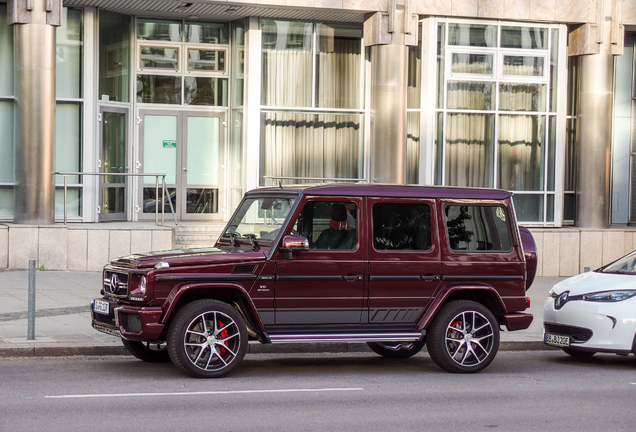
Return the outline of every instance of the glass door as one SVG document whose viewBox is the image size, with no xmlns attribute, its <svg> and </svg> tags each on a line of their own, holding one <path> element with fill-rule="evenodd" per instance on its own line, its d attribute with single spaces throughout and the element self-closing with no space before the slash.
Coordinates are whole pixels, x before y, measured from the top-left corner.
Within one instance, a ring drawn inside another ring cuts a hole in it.
<svg viewBox="0 0 636 432">
<path fill-rule="evenodd" d="M 184 113 L 184 142 L 182 160 L 182 181 L 181 193 L 185 198 L 181 203 L 181 213 L 183 219 L 194 220 L 222 220 L 220 209 L 220 192 L 223 188 L 224 135 L 221 130 L 224 123 L 224 113 Z"/>
<path fill-rule="evenodd" d="M 101 173 L 127 173 L 129 169 L 126 164 L 127 122 L 127 110 L 120 110 L 113 108 L 101 108 L 101 123 L 102 127 L 100 153 L 98 164 Z M 99 221 L 116 220 L 126 220 L 126 192 L 127 178 L 123 176 L 116 176 L 99 176 L 100 192 Z"/>
<path fill-rule="evenodd" d="M 221 206 L 224 174 L 223 169 L 225 139 L 223 129 L 225 113 L 174 112 L 143 110 L 140 113 L 141 122 L 140 139 L 142 172 L 166 174 L 166 196 L 162 196 L 161 183 L 158 198 L 156 194 L 155 177 L 143 177 L 141 184 L 142 207 L 140 219 L 154 218 L 155 209 L 161 210 L 162 201 L 167 215 L 171 214 L 170 200 L 178 220 L 222 220 Z"/>
</svg>

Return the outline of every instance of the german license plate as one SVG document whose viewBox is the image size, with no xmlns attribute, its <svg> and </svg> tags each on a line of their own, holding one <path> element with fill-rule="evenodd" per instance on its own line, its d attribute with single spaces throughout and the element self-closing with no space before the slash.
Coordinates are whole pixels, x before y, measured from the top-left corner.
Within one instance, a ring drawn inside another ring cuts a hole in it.
<svg viewBox="0 0 636 432">
<path fill-rule="evenodd" d="M 93 302 L 93 308 L 94 312 L 106 315 L 109 315 L 109 302 L 103 300 L 97 299 L 96 298 Z"/>
<path fill-rule="evenodd" d="M 546 333 L 544 337 L 544 342 L 549 345 L 559 347 L 568 347 L 570 344 L 570 337 L 568 336 L 557 335 Z"/>
</svg>

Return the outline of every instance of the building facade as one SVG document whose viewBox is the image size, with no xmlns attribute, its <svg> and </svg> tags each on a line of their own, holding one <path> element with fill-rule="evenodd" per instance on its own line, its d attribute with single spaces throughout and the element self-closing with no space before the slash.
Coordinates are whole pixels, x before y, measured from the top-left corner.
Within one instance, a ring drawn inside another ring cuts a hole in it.
<svg viewBox="0 0 636 432">
<path fill-rule="evenodd" d="M 0 222 L 5 222 L 7 249 L 10 229 L 25 225 L 45 226 L 64 221 L 85 224 L 113 221 L 154 221 L 161 206 L 178 222 L 219 224 L 228 218 L 246 190 L 265 185 L 343 181 L 486 187 L 513 191 L 518 221 L 532 228 L 546 255 L 551 241 L 577 250 L 579 261 L 556 273 L 573 273 L 595 263 L 583 258 L 587 243 L 606 238 L 607 247 L 621 235 L 621 248 L 604 253 L 601 262 L 636 247 L 629 225 L 636 221 L 636 174 L 634 49 L 636 29 L 636 3 L 630 0 L 283 0 L 272 1 L 74 0 L 65 1 L 17 0 L 0 3 L 0 190 Z M 10 250 L 5 261 L 10 268 Z"/>
</svg>

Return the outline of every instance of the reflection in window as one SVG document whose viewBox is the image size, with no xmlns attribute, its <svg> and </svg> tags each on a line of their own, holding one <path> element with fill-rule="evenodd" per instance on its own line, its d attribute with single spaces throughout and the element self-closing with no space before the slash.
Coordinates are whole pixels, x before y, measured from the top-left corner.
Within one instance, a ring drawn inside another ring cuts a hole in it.
<svg viewBox="0 0 636 432">
<path fill-rule="evenodd" d="M 137 39 L 142 40 L 166 41 L 177 42 L 182 42 L 182 29 L 180 21 L 161 20 L 138 18 L 137 21 Z"/>
<path fill-rule="evenodd" d="M 158 208 L 158 213 L 162 213 L 162 201 L 164 206 L 163 212 L 168 214 L 171 213 L 170 202 L 172 202 L 172 209 L 176 210 L 176 188 L 166 188 L 166 193 L 164 194 L 160 185 L 157 196 L 157 191 L 155 187 L 143 187 L 143 213 L 155 213 Z"/>
<path fill-rule="evenodd" d="M 451 72 L 454 73 L 471 74 L 492 75 L 493 73 L 493 54 L 478 54 L 456 53 L 452 53 Z"/>
<path fill-rule="evenodd" d="M 186 192 L 186 212 L 199 214 L 204 213 L 218 213 L 218 189 L 206 188 L 195 189 L 193 188 L 188 188 Z"/>
<path fill-rule="evenodd" d="M 131 17 L 100 10 L 99 17 L 99 99 L 105 101 L 129 102 L 130 46 Z"/>
<path fill-rule="evenodd" d="M 185 91 L 184 96 L 186 104 L 191 105 L 228 106 L 228 79 L 224 78 L 196 77 L 185 77 Z"/>
<path fill-rule="evenodd" d="M 143 69 L 147 68 L 166 69 L 178 70 L 179 68 L 178 60 L 179 56 L 179 48 L 171 48 L 149 47 L 142 46 L 140 49 L 140 67 Z"/>
<path fill-rule="evenodd" d="M 494 109 L 493 100 L 493 91 L 494 83 L 488 82 L 476 82 L 454 81 L 448 81 L 448 108 L 455 109 L 463 109 L 490 110 Z"/>
<path fill-rule="evenodd" d="M 535 49 L 547 50 L 548 36 L 548 29 L 544 28 L 526 27 L 509 27 L 503 26 L 501 30 L 501 47 L 506 48 Z"/>
<path fill-rule="evenodd" d="M 185 31 L 186 37 L 186 42 L 191 43 L 220 44 L 229 44 L 229 38 L 228 23 L 209 23 L 187 22 Z"/>
<path fill-rule="evenodd" d="M 431 227 L 430 216 L 431 212 L 429 204 L 393 203 L 374 203 L 373 208 L 373 233 L 374 249 L 379 250 L 427 250 L 431 248 Z"/>
<path fill-rule="evenodd" d="M 510 251 L 512 247 L 507 212 L 503 206 L 473 206 L 447 205 L 444 209 L 445 220 L 449 245 L 452 250 L 463 251 L 487 250 L 492 251 Z"/>
<path fill-rule="evenodd" d="M 225 72 L 225 60 L 226 50 L 212 50 L 192 49 L 188 49 L 188 70 L 195 71 L 202 71 Z"/>
<path fill-rule="evenodd" d="M 546 111 L 546 96 L 547 86 L 544 84 L 508 84 L 500 83 L 500 102 L 499 109 L 505 111 Z"/>
<path fill-rule="evenodd" d="M 498 187 L 508 190 L 531 190 L 536 191 L 544 189 L 544 166 L 543 162 L 544 156 L 545 116 L 507 115 L 501 115 L 499 120 L 498 153 Z"/>
<path fill-rule="evenodd" d="M 497 44 L 497 26 L 476 24 L 464 24 L 450 23 L 449 28 L 448 45 L 464 46 L 491 47 L 495 47 Z"/>
<path fill-rule="evenodd" d="M 503 59 L 503 74 L 506 75 L 529 76 L 544 76 L 544 57 L 526 56 L 515 56 L 505 55 Z"/>
<path fill-rule="evenodd" d="M 181 77 L 171 76 L 147 75 L 137 75 L 137 102 L 144 103 L 173 104 L 181 104 Z"/>
</svg>

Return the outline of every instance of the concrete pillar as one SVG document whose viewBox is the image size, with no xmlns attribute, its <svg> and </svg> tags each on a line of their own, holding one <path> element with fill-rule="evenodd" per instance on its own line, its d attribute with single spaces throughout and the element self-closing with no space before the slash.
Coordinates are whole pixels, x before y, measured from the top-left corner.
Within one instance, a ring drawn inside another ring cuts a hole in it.
<svg viewBox="0 0 636 432">
<path fill-rule="evenodd" d="M 16 186 L 14 190 L 14 224 L 54 224 L 54 180 L 55 98 L 55 55 L 56 51 L 55 26 L 59 24 L 62 5 L 62 0 L 11 0 L 8 5 L 8 22 L 14 25 L 15 108 L 15 134 L 16 140 L 15 163 Z"/>
<path fill-rule="evenodd" d="M 406 112 L 408 45 L 417 45 L 418 15 L 411 12 L 411 0 L 389 0 L 387 13 L 379 12 L 369 17 L 364 23 L 364 37 L 366 46 L 371 46 L 370 121 L 370 181 L 374 183 L 384 183 L 405 184 Z"/>
<path fill-rule="evenodd" d="M 609 34 L 600 45 L 600 53 L 582 56 L 580 64 L 579 134 L 577 203 L 576 226 L 583 228 L 605 228 L 609 226 L 610 208 L 610 176 L 613 92 L 614 84 L 614 57 L 610 52 Z M 608 32 L 610 26 L 605 26 Z"/>
</svg>

